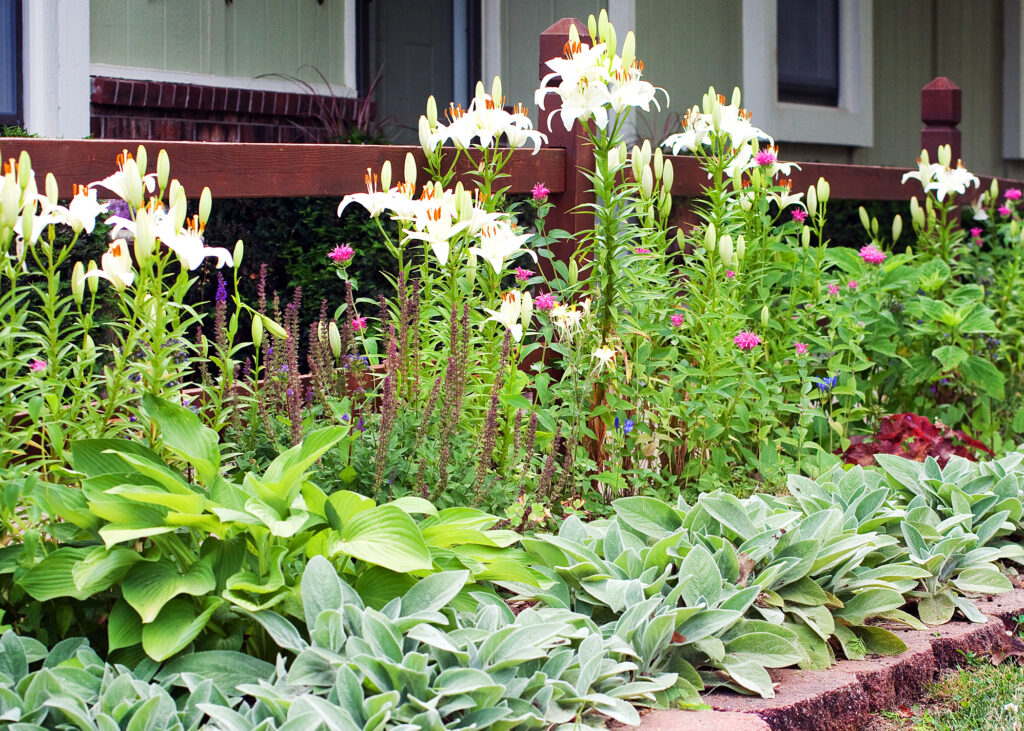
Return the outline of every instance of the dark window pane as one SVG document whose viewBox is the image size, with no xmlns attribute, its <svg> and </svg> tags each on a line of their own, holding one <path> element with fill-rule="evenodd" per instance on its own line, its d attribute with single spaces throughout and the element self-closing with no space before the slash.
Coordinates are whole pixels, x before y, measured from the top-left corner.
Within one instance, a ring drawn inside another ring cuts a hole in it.
<svg viewBox="0 0 1024 731">
<path fill-rule="evenodd" d="M 838 105 L 839 89 L 839 23 L 838 0 L 777 0 L 777 41 L 778 101 L 833 106 Z"/>
<path fill-rule="evenodd" d="M 19 121 L 20 113 L 20 82 L 21 78 L 20 61 L 20 15 L 19 0 L 0 0 L 0 121 L 11 123 Z"/>
</svg>

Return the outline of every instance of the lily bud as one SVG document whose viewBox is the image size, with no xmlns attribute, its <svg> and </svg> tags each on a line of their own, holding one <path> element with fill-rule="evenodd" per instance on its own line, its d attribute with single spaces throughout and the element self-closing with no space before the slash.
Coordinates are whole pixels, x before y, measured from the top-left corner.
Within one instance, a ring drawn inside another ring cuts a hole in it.
<svg viewBox="0 0 1024 731">
<path fill-rule="evenodd" d="M 187 198 L 183 187 L 177 188 L 177 195 L 171 205 L 171 216 L 176 231 L 180 231 L 184 226 L 184 222 L 187 215 Z"/>
<path fill-rule="evenodd" d="M 617 147 L 608 150 L 607 159 L 608 170 L 611 175 L 619 166 L 622 161 L 619 154 L 619 148 Z"/>
<path fill-rule="evenodd" d="M 146 148 L 142 145 L 139 145 L 136 152 L 135 160 L 141 177 L 145 175 L 148 164 L 148 157 Z"/>
<path fill-rule="evenodd" d="M 201 194 L 198 211 L 200 221 L 204 226 L 208 221 L 212 206 L 212 195 L 209 187 L 204 187 L 204 188 Z"/>
<path fill-rule="evenodd" d="M 147 265 L 152 254 L 155 248 L 155 236 L 150 215 L 146 209 L 140 209 L 136 215 L 136 230 L 133 244 L 133 248 L 138 265 L 141 268 Z"/>
<path fill-rule="evenodd" d="M 34 213 L 35 205 L 27 206 L 23 209 L 21 220 L 22 222 L 22 233 L 23 239 L 27 242 L 32 241 L 32 235 L 34 230 L 35 220 Z"/>
<path fill-rule="evenodd" d="M 662 187 L 666 192 L 671 193 L 672 186 L 674 182 L 674 168 L 671 160 L 666 160 L 663 165 L 662 182 Z"/>
<path fill-rule="evenodd" d="M 938 151 L 938 161 L 943 167 L 948 168 L 951 166 L 951 146 L 947 144 L 939 146 Z"/>
<path fill-rule="evenodd" d="M 810 242 L 811 238 L 811 230 L 809 226 L 804 225 L 801 234 L 801 242 L 803 247 L 805 248 L 809 247 Z"/>
<path fill-rule="evenodd" d="M 621 55 L 622 59 L 622 66 L 623 70 L 629 69 L 635 58 L 635 37 L 633 31 L 628 31 L 624 40 L 623 47 Z"/>
<path fill-rule="evenodd" d="M 79 261 L 74 264 L 71 276 L 71 288 L 74 299 L 77 304 L 81 305 L 84 297 L 85 281 L 84 277 L 85 271 L 83 263 Z"/>
<path fill-rule="evenodd" d="M 336 322 L 332 320 L 328 326 L 328 339 L 331 351 L 335 359 L 340 358 L 341 354 L 341 341 L 339 329 Z"/>
<path fill-rule="evenodd" d="M 52 173 L 47 173 L 45 180 L 45 190 L 47 199 L 50 205 L 56 205 L 59 198 L 59 192 L 56 179 Z"/>
<path fill-rule="evenodd" d="M 477 273 L 478 261 L 476 255 L 472 252 L 467 251 L 467 256 L 466 279 L 471 290 L 474 286 Z"/>
<path fill-rule="evenodd" d="M 922 149 L 920 156 L 920 161 L 922 165 L 927 166 L 930 164 L 929 154 L 927 149 Z"/>
<path fill-rule="evenodd" d="M 655 216 L 656 212 L 655 207 L 654 204 L 648 205 L 645 218 L 645 226 L 648 228 L 653 228 L 655 225 Z"/>
<path fill-rule="evenodd" d="M 570 262 L 568 269 L 569 286 L 575 286 L 578 282 L 579 273 L 577 261 L 574 257 Z"/>
<path fill-rule="evenodd" d="M 872 217 L 871 222 L 871 235 L 877 239 L 879 226 L 877 218 Z"/>
<path fill-rule="evenodd" d="M 417 179 L 417 167 L 415 159 L 411 152 L 407 152 L 406 159 L 405 157 L 404 172 L 405 182 L 411 186 L 415 186 Z"/>
<path fill-rule="evenodd" d="M 721 118 L 722 114 L 721 105 L 716 102 L 713 102 L 713 106 L 711 114 L 712 120 L 712 128 L 716 133 L 720 133 L 721 129 Z"/>
<path fill-rule="evenodd" d="M 704 243 L 705 249 L 711 250 L 716 245 L 717 239 L 717 233 L 715 229 L 714 223 L 709 223 L 705 232 Z"/>
<path fill-rule="evenodd" d="M 235 268 L 239 268 L 244 252 L 244 245 L 242 239 L 237 239 L 232 256 L 233 264 Z"/>
<path fill-rule="evenodd" d="M 737 261 L 742 262 L 745 256 L 745 237 L 741 234 L 737 238 L 736 255 Z"/>
<path fill-rule="evenodd" d="M 86 281 L 91 294 L 95 294 L 98 289 L 98 277 L 93 276 L 88 278 Z M 97 267 L 95 260 L 90 260 L 87 267 L 87 272 L 96 271 Z"/>
<path fill-rule="evenodd" d="M 659 147 L 654 150 L 653 161 L 653 168 L 655 179 L 661 180 L 664 168 L 664 161 L 662 149 Z"/>
<path fill-rule="evenodd" d="M 596 41 L 598 37 L 597 32 L 597 22 L 594 14 L 589 14 L 587 23 L 588 31 L 591 38 Z M 570 41 L 579 40 L 579 37 L 575 25 L 570 26 L 569 37 Z M 575 33 L 575 39 L 572 37 Z"/>
<path fill-rule="evenodd" d="M 23 150 L 19 156 L 17 168 L 18 184 L 22 191 L 25 191 L 29 184 L 29 181 L 33 178 L 32 173 L 30 157 L 27 151 Z"/>
<path fill-rule="evenodd" d="M 81 351 L 79 355 L 83 362 L 92 362 L 95 358 L 95 344 L 93 339 L 89 334 L 85 334 Z M 95 278 L 91 278 L 90 281 L 95 281 Z"/>
<path fill-rule="evenodd" d="M 434 96 L 430 95 L 427 100 L 426 113 L 426 118 L 431 130 L 436 129 L 438 120 L 438 114 L 436 101 Z"/>
<path fill-rule="evenodd" d="M 652 147 L 649 139 L 645 139 L 641 144 L 642 164 L 646 166 L 651 162 L 652 156 Z"/>
<path fill-rule="evenodd" d="M 741 100 L 741 91 L 737 85 L 733 90 L 731 97 L 731 105 L 737 108 L 741 107 L 740 106 Z"/>
<path fill-rule="evenodd" d="M 157 181 L 160 192 L 165 190 L 168 183 L 170 171 L 170 166 L 169 157 L 165 149 L 161 149 L 158 154 L 157 167 Z"/>
<path fill-rule="evenodd" d="M 606 41 L 608 49 L 608 53 L 611 55 L 615 55 L 617 48 L 617 36 L 613 25 L 609 23 L 608 26 L 608 33 Z"/>
<path fill-rule="evenodd" d="M 430 142 L 430 136 L 431 128 L 427 117 L 421 116 L 418 123 L 418 137 L 421 148 L 428 156 L 432 154 L 434 149 Z"/>
<path fill-rule="evenodd" d="M 714 86 L 709 86 L 708 92 L 702 99 L 702 105 L 703 107 L 702 112 L 705 114 L 711 114 L 713 108 L 717 103 L 717 95 Z"/>
<path fill-rule="evenodd" d="M 916 197 L 911 197 L 910 204 L 911 216 L 913 225 L 919 229 L 924 228 L 925 222 L 924 213 Z"/>
<path fill-rule="evenodd" d="M 478 80 L 475 87 L 474 96 L 475 99 L 482 99 L 486 94 L 483 82 Z"/>
<path fill-rule="evenodd" d="M 503 94 L 502 93 L 502 83 L 499 76 L 495 75 L 495 76 L 492 82 L 491 93 L 491 97 L 496 106 L 500 105 Z"/>
<path fill-rule="evenodd" d="M 718 252 L 724 266 L 728 267 L 732 263 L 734 251 L 733 242 L 731 236 L 725 233 L 718 242 Z"/>
<path fill-rule="evenodd" d="M 760 320 L 761 322 L 762 328 L 766 328 L 770 320 L 770 314 L 767 305 L 763 305 L 761 312 Z"/>
<path fill-rule="evenodd" d="M 599 40 L 607 42 L 609 31 L 609 23 L 607 9 L 601 9 L 598 18 L 597 27 Z"/>
<path fill-rule="evenodd" d="M 868 214 L 865 207 L 861 206 L 858 210 L 859 215 L 862 225 L 866 231 L 870 231 L 870 223 Z"/>
<path fill-rule="evenodd" d="M 830 186 L 826 179 L 819 177 L 816 187 L 817 198 L 823 206 L 828 202 L 830 195 Z"/>
<path fill-rule="evenodd" d="M 806 197 L 806 204 L 809 215 L 814 216 L 817 211 L 817 194 L 815 186 L 811 185 L 808 189 Z"/>
<path fill-rule="evenodd" d="M 382 191 L 388 191 L 391 186 L 392 168 L 390 160 L 386 160 L 382 165 L 379 178 Z"/>
<path fill-rule="evenodd" d="M 898 213 L 894 218 L 892 225 L 892 239 L 894 243 L 897 242 L 902 232 L 902 218 Z"/>
<path fill-rule="evenodd" d="M 998 198 L 999 186 L 998 181 L 993 177 L 990 187 L 990 197 L 993 202 Z"/>
<path fill-rule="evenodd" d="M 640 146 L 634 145 L 631 152 L 630 161 L 634 179 L 639 181 L 641 174 L 641 166 L 642 168 Z"/>
<path fill-rule="evenodd" d="M 667 219 L 671 212 L 672 202 L 671 196 L 666 191 L 663 187 L 659 202 L 659 214 L 662 219 Z"/>
<path fill-rule="evenodd" d="M 284 340 L 287 339 L 288 335 L 287 331 L 279 324 L 272 319 L 263 315 L 258 316 L 262 321 L 262 323 L 266 330 L 274 337 L 280 340 Z"/>
<path fill-rule="evenodd" d="M 534 308 L 532 296 L 529 291 L 524 291 L 521 302 L 521 321 L 524 329 L 528 328 L 530 324 Z"/>
<path fill-rule="evenodd" d="M 144 188 L 141 174 L 135 160 L 129 159 L 124 162 L 124 172 L 125 192 L 127 201 L 133 208 L 138 209 L 143 205 Z"/>
<path fill-rule="evenodd" d="M 251 332 L 252 342 L 255 348 L 259 349 L 262 344 L 264 329 L 262 316 L 257 315 L 252 318 Z"/>
<path fill-rule="evenodd" d="M 644 166 L 641 171 L 640 187 L 644 198 L 650 198 L 653 190 L 653 176 L 650 167 Z"/>
</svg>

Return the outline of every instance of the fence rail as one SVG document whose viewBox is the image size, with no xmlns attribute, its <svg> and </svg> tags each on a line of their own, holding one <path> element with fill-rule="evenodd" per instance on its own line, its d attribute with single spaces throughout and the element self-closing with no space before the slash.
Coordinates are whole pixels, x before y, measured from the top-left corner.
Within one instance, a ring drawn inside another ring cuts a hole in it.
<svg viewBox="0 0 1024 731">
<path fill-rule="evenodd" d="M 151 168 L 158 149 L 166 149 L 170 156 L 173 176 L 177 178 L 193 196 L 208 185 L 216 198 L 339 196 L 365 190 L 364 175 L 368 167 L 375 172 L 389 159 L 398 177 L 408 151 L 422 164 L 425 156 L 416 146 L 384 146 L 141 141 L 149 146 Z M 549 225 L 574 232 L 586 227 L 585 217 L 571 213 L 593 199 L 581 170 L 593 157 L 578 127 L 566 133 L 556 121 L 547 146 L 534 155 L 531 150 L 517 150 L 511 157 L 504 182 L 512 193 L 527 193 L 536 182 L 543 182 L 553 194 Z M 86 183 L 102 179 L 113 171 L 115 158 L 122 149 L 133 151 L 140 141 L 110 140 L 64 140 L 25 138 L 0 138 L 0 155 L 5 159 L 29 152 L 35 169 L 54 173 L 62 196 L 70 195 L 72 183 Z M 918 185 L 902 185 L 905 168 L 799 162 L 801 168 L 790 175 L 794 191 L 805 190 L 821 176 L 829 181 L 833 200 L 906 200 L 921 193 Z M 960 88 L 941 76 L 921 89 L 922 147 L 934 151 L 941 144 L 952 144 L 955 158 L 959 153 Z M 709 180 L 693 156 L 670 156 L 676 173 L 672 194 L 684 198 L 699 197 Z M 540 34 L 540 74 L 545 72 L 544 60 L 561 54 L 570 26 L 575 24 L 585 41 L 588 29 L 576 19 L 562 19 Z M 459 177 L 471 176 L 473 166 L 463 157 L 457 169 Z M 1002 188 L 1022 182 L 999 178 Z M 988 186 L 992 178 L 982 178 L 982 191 Z M 558 111 L 549 104 L 546 114 Z"/>
</svg>

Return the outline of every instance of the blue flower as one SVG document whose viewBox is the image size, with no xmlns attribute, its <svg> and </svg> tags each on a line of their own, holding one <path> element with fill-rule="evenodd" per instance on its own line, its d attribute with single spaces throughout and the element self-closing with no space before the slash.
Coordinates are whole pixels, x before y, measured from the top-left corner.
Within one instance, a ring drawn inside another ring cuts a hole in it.
<svg viewBox="0 0 1024 731">
<path fill-rule="evenodd" d="M 633 430 L 634 426 L 634 421 L 631 419 L 626 419 L 623 426 L 623 430 L 624 434 L 628 434 Z"/>
<path fill-rule="evenodd" d="M 821 393 L 829 393 L 834 389 L 838 381 L 838 376 L 829 376 L 817 381 L 816 386 Z"/>
</svg>

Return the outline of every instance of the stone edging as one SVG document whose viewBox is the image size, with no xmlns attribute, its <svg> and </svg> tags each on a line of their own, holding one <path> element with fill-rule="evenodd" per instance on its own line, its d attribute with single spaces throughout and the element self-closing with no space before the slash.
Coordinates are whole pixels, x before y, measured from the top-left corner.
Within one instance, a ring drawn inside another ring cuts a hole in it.
<svg viewBox="0 0 1024 731">
<path fill-rule="evenodd" d="M 898 656 L 856 661 L 841 661 L 827 671 L 805 671 L 797 669 L 770 670 L 772 677 L 778 684 L 776 698 L 766 699 L 718 691 L 707 694 L 704 700 L 715 710 L 698 712 L 678 711 L 653 711 L 642 716 L 641 729 L 648 731 L 834 731 L 849 731 L 860 728 L 869 721 L 868 714 L 913 702 L 924 694 L 926 685 L 934 682 L 941 671 L 959 664 L 963 657 L 962 652 L 988 653 L 1011 645 L 1010 632 L 1015 626 L 1013 617 L 1024 614 L 1024 590 L 1018 589 L 1006 594 L 974 601 L 989 621 L 984 624 L 953 622 L 926 632 L 890 626 L 908 646 L 907 651 Z"/>
</svg>

